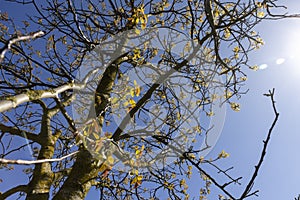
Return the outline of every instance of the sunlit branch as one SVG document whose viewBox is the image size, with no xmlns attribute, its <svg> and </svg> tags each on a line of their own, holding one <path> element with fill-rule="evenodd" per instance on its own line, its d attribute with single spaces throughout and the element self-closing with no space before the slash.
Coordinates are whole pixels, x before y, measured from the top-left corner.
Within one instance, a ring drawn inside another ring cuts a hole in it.
<svg viewBox="0 0 300 200">
<path fill-rule="evenodd" d="M 43 31 L 39 31 L 37 32 L 36 32 L 30 35 L 21 36 L 8 40 L 4 47 L 3 46 L 1 50 L 0 48 L 0 63 L 2 62 L 4 58 L 7 51 L 11 49 L 12 45 L 20 41 L 23 41 L 31 39 L 35 39 L 35 38 L 43 36 L 45 33 Z"/>
<path fill-rule="evenodd" d="M 73 5 L 71 4 L 73 4 L 72 1 L 68 0 L 68 4 L 71 11 L 73 15 L 74 23 L 75 21 L 78 30 L 80 34 L 84 39 L 87 43 L 91 43 L 90 41 L 85 35 L 82 30 L 78 21 L 78 18 Z"/>
<path fill-rule="evenodd" d="M 13 108 L 15 108 L 21 104 L 24 103 L 28 102 L 45 98 L 54 98 L 58 96 L 58 94 L 71 89 L 75 90 L 79 90 L 83 88 L 85 85 L 83 84 L 79 84 L 69 83 L 64 85 L 63 85 L 53 89 L 41 90 L 31 90 L 24 93 L 20 94 L 14 96 L 4 97 L 5 100 L 0 101 L 0 112 L 3 112 Z"/>
<path fill-rule="evenodd" d="M 3 164 L 9 164 L 26 165 L 39 164 L 49 162 L 57 162 L 61 161 L 78 153 L 80 151 L 76 151 L 60 158 L 49 159 L 33 160 L 32 161 L 28 160 L 12 160 L 0 158 L 0 163 Z"/>
</svg>

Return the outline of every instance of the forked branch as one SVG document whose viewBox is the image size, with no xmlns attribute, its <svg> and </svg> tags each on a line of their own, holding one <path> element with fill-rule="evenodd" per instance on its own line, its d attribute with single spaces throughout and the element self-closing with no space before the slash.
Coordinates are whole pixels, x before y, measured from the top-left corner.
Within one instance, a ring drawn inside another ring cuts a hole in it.
<svg viewBox="0 0 300 200">
<path fill-rule="evenodd" d="M 275 89 L 271 90 L 269 90 L 269 93 L 265 94 L 264 95 L 271 98 L 273 110 L 275 115 L 275 117 L 271 126 L 268 132 L 268 134 L 266 140 L 262 142 L 264 142 L 263 150 L 262 150 L 260 158 L 258 163 L 255 167 L 255 171 L 254 171 L 252 176 L 246 187 L 239 200 L 244 199 L 250 196 L 254 195 L 259 191 L 251 192 L 251 190 L 252 188 L 261 166 L 264 160 L 266 153 L 267 147 L 269 143 L 273 130 L 277 122 L 279 117 L 279 113 L 278 113 L 275 105 L 276 101 L 274 99 L 274 95 Z"/>
<path fill-rule="evenodd" d="M 20 41 L 23 41 L 31 39 L 35 39 L 35 38 L 43 36 L 45 33 L 43 31 L 39 31 L 29 35 L 19 36 L 15 38 L 13 38 L 7 41 L 5 45 L 0 49 L 0 63 L 2 62 L 4 58 L 7 51 L 11 49 L 12 45 Z"/>
</svg>

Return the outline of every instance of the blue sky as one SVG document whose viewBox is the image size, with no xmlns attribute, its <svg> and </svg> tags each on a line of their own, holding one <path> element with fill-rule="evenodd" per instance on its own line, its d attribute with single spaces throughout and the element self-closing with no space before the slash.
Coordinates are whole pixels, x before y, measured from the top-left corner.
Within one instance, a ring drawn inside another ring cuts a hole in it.
<svg viewBox="0 0 300 200">
<path fill-rule="evenodd" d="M 300 113 L 300 31 L 300 19 L 287 19 L 278 21 L 266 21 L 260 24 L 256 29 L 261 35 L 265 42 L 265 46 L 251 54 L 251 63 L 261 65 L 267 66 L 267 68 L 256 71 L 258 72 L 249 71 L 245 88 L 249 88 L 249 92 L 240 99 L 241 108 L 241 112 L 235 112 L 228 109 L 224 128 L 221 136 L 216 146 L 210 154 L 215 155 L 224 149 L 230 153 L 230 157 L 222 162 L 222 166 L 226 167 L 235 166 L 231 172 L 237 177 L 244 176 L 242 183 L 247 183 L 249 177 L 254 170 L 254 167 L 257 163 L 263 146 L 263 142 L 272 123 L 274 116 L 270 100 L 262 95 L 270 89 L 275 88 L 275 96 L 277 108 L 280 114 L 280 118 L 274 130 L 263 165 L 255 182 L 254 189 L 260 189 L 259 197 L 249 199 L 292 199 L 300 193 L 299 182 L 300 178 L 300 174 L 298 166 L 300 163 L 300 157 L 298 154 L 300 147 L 299 143 L 300 139 L 299 117 Z M 300 12 L 300 5 L 298 1 L 294 0 L 288 1 L 281 1 L 288 6 L 290 12 Z M 4 11 L 9 10 L 18 10 L 14 7 L 1 3 L 0 9 Z M 240 187 L 230 187 L 237 197 L 245 186 Z M 5 187 L 0 182 L 0 190 L 2 191 Z M 86 199 L 92 199 L 93 194 L 90 194 Z M 199 189 L 196 190 L 191 193 L 199 194 Z M 197 175 L 192 179 L 197 183 Z"/>
<path fill-rule="evenodd" d="M 273 110 L 272 111 L 270 100 L 262 95 L 270 89 L 275 88 L 275 96 L 277 108 L 280 113 L 280 117 L 272 136 L 263 165 L 256 180 L 254 188 L 260 190 L 258 198 L 249 198 L 252 199 L 292 199 L 300 193 L 299 186 L 300 175 L 299 170 L 300 159 L 298 155 L 300 148 L 299 143 L 300 139 L 299 118 L 300 108 L 299 104 L 300 96 L 300 38 L 300 20 L 294 19 L 289 20 L 269 21 L 262 23 L 255 29 L 260 33 L 266 44 L 259 51 L 253 52 L 251 57 L 252 62 L 260 65 L 265 64 L 269 66 L 262 70 L 248 73 L 248 81 L 246 86 L 250 90 L 241 100 L 241 111 L 238 113 L 228 110 L 225 125 L 220 139 L 216 147 L 213 152 L 218 152 L 222 149 L 226 149 L 230 153 L 230 157 L 225 162 L 229 165 L 235 166 L 233 171 L 236 176 L 244 176 L 244 182 L 251 175 L 257 162 L 261 151 L 263 147 L 263 143 L 274 117 Z M 290 1 L 287 6 L 292 8 L 291 11 L 300 11 L 300 4 L 295 1 Z"/>
</svg>

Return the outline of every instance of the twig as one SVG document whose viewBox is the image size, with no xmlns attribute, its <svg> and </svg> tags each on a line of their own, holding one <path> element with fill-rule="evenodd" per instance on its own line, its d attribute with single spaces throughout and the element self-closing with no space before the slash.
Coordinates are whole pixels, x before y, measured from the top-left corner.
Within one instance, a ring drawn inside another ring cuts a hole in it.
<svg viewBox="0 0 300 200">
<path fill-rule="evenodd" d="M 0 53 L 0 63 L 2 62 L 4 58 L 7 51 L 10 50 L 12 45 L 20 41 L 28 40 L 31 39 L 35 39 L 35 38 L 43 36 L 45 33 L 43 31 L 39 31 L 34 33 L 33 34 L 21 36 L 8 40 L 4 47 L 1 48 Z"/>
<path fill-rule="evenodd" d="M 255 170 L 249 182 L 244 191 L 239 199 L 239 200 L 244 199 L 252 195 L 257 193 L 258 191 L 255 192 L 250 194 L 249 196 L 249 194 L 251 190 L 255 180 L 258 174 L 260 168 L 263 162 L 264 158 L 266 154 L 267 147 L 271 137 L 272 132 L 279 117 L 279 113 L 277 111 L 275 104 L 274 95 L 275 89 L 271 90 L 273 91 L 269 90 L 269 93 L 265 94 L 264 95 L 271 98 L 273 110 L 275 115 L 275 117 L 272 124 L 270 128 L 266 139 L 264 142 L 263 150 L 262 150 L 259 162 L 258 163 L 255 167 Z"/>
<path fill-rule="evenodd" d="M 73 152 L 67 155 L 60 158 L 50 159 L 33 160 L 32 161 L 28 160 L 12 160 L 1 158 L 0 159 L 0 164 L 11 164 L 26 165 L 39 164 L 47 162 L 56 162 L 61 161 L 65 159 L 78 153 L 80 151 L 76 151 L 74 152 Z"/>
<path fill-rule="evenodd" d="M 184 153 L 184 158 L 188 160 L 193 166 L 197 168 L 200 173 L 202 173 L 207 177 L 208 177 L 211 182 L 220 189 L 225 193 L 223 194 L 225 194 L 232 199 L 235 199 L 231 193 L 224 188 L 228 185 L 224 184 L 226 185 L 220 185 L 222 184 L 218 183 L 216 179 L 215 179 L 203 169 L 195 162 L 185 154 Z"/>
</svg>

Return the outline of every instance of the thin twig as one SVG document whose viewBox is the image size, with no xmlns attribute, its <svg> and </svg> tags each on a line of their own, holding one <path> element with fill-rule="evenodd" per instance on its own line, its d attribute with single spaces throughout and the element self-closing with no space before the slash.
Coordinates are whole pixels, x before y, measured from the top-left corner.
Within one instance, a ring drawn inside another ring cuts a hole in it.
<svg viewBox="0 0 300 200">
<path fill-rule="evenodd" d="M 279 117 L 279 113 L 277 111 L 275 104 L 274 95 L 275 89 L 271 90 L 273 91 L 269 90 L 269 93 L 265 94 L 264 95 L 271 98 L 273 110 L 275 115 L 275 117 L 271 126 L 268 133 L 267 137 L 265 141 L 263 141 L 264 143 L 263 149 L 261 153 L 260 159 L 258 163 L 255 167 L 255 171 L 254 171 L 252 176 L 244 191 L 239 199 L 239 200 L 244 199 L 252 195 L 257 193 L 258 191 L 255 192 L 250 194 L 249 196 L 249 194 L 254 184 L 254 182 L 257 176 L 266 154 L 267 147 L 271 137 L 272 132 Z"/>
</svg>

